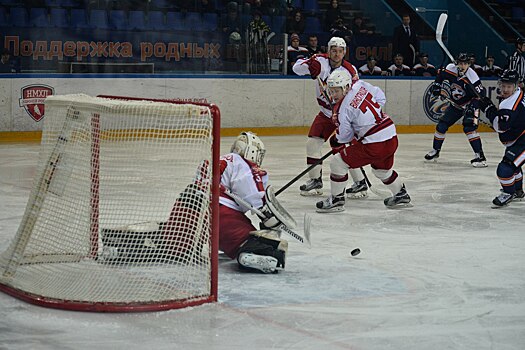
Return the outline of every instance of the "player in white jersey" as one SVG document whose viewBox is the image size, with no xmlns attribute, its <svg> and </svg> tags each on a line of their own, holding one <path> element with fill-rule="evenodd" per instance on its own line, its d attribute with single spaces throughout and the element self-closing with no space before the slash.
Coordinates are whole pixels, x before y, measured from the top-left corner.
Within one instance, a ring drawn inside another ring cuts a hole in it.
<svg viewBox="0 0 525 350">
<path fill-rule="evenodd" d="M 276 222 L 275 216 L 266 209 L 265 191 L 268 185 L 268 176 L 266 171 L 260 168 L 265 152 L 264 144 L 256 135 L 250 132 L 242 132 L 232 146 L 231 153 L 224 155 L 220 158 L 221 184 L 221 193 L 219 201 L 219 249 L 231 258 L 237 260 L 241 269 L 248 271 L 260 271 L 266 273 L 276 273 L 278 268 L 284 268 L 287 248 L 287 241 L 280 239 L 277 232 L 268 228 L 276 227 L 280 223 Z M 260 210 L 269 215 L 261 220 L 264 229 L 257 230 L 245 214 L 250 208 L 236 201 L 234 197 L 238 197 L 252 207 Z"/>
<path fill-rule="evenodd" d="M 313 164 L 319 161 L 322 156 L 322 147 L 324 143 L 333 133 L 336 127 L 331 119 L 332 115 L 332 106 L 325 92 L 327 79 L 332 72 L 342 70 L 348 71 L 354 81 L 359 79 L 357 69 L 350 63 L 344 60 L 346 49 L 346 43 L 344 39 L 337 37 L 332 37 L 328 43 L 328 53 L 315 55 L 308 59 L 300 59 L 293 65 L 293 71 L 300 76 L 309 75 L 318 81 L 316 85 L 316 97 L 320 110 L 316 116 L 310 128 L 306 145 L 307 164 Z M 311 170 L 308 174 L 310 178 L 305 185 L 300 186 L 301 195 L 318 195 L 322 194 L 322 164 Z M 366 185 L 363 174 L 359 171 L 354 171 L 350 173 L 356 184 L 360 184 L 359 190 L 354 193 L 349 188 L 349 196 L 355 196 L 357 197 L 366 195 Z"/>
<path fill-rule="evenodd" d="M 348 169 L 357 169 L 366 165 L 371 165 L 373 174 L 385 184 L 391 191 L 393 196 L 385 199 L 384 204 L 390 208 L 410 203 L 410 197 L 398 177 L 397 172 L 393 170 L 394 156 L 398 146 L 397 133 L 393 122 L 390 117 L 383 112 L 381 106 L 385 104 L 386 98 L 383 91 L 379 88 L 361 80 L 353 82 L 348 72 L 344 70 L 332 72 L 327 81 L 330 94 L 335 103 L 333 114 L 333 119 L 337 126 L 336 133 L 330 139 L 330 143 L 335 154 L 330 164 L 331 195 L 327 199 L 316 204 L 317 212 L 326 212 L 343 211 L 345 202 L 345 189 L 348 178 Z"/>
</svg>

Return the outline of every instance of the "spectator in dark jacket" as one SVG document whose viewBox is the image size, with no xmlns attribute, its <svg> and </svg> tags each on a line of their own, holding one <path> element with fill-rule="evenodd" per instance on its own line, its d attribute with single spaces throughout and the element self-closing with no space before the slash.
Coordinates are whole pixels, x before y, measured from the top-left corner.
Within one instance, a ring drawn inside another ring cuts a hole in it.
<svg viewBox="0 0 525 350">
<path fill-rule="evenodd" d="M 292 13 L 292 17 L 287 20 L 287 33 L 290 34 L 294 33 L 299 34 L 300 34 L 304 33 L 305 27 L 305 21 L 302 13 L 300 10 L 296 10 Z"/>
<path fill-rule="evenodd" d="M 416 31 L 414 29 L 410 24 L 410 16 L 406 14 L 402 16 L 402 24 L 394 29 L 393 40 L 393 52 L 399 53 L 403 56 L 405 64 L 412 66 L 415 64 L 415 60 L 419 52 L 419 42 Z"/>
<path fill-rule="evenodd" d="M 328 10 L 326 11 L 325 18 L 324 27 L 326 31 L 329 31 L 332 27 L 336 20 L 340 18 L 344 21 L 344 17 L 339 6 L 339 1 L 337 0 L 331 0 Z"/>
</svg>

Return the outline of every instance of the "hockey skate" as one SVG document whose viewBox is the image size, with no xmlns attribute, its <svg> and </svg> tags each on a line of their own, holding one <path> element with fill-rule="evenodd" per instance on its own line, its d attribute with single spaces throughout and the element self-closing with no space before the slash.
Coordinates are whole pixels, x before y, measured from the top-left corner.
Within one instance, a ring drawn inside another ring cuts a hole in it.
<svg viewBox="0 0 525 350">
<path fill-rule="evenodd" d="M 404 183 L 400 191 L 394 196 L 384 199 L 384 203 L 387 208 L 406 207 L 412 207 L 411 203 L 410 205 L 411 199 L 407 192 Z"/>
<path fill-rule="evenodd" d="M 251 253 L 240 253 L 238 259 L 238 261 L 241 266 L 245 268 L 258 270 L 264 273 L 277 273 L 277 268 L 278 260 L 271 256 L 267 256 L 259 255 Z"/>
<path fill-rule="evenodd" d="M 368 197 L 368 192 L 367 194 L 368 187 L 365 179 L 363 179 L 363 180 L 355 182 L 350 188 L 346 190 L 346 194 L 348 198 L 356 199 Z"/>
<path fill-rule="evenodd" d="M 439 158 L 440 150 L 437 150 L 433 149 L 430 151 L 424 156 L 425 160 L 430 161 L 435 161 Z"/>
<path fill-rule="evenodd" d="M 525 191 L 524 193 L 523 189 L 519 189 L 515 192 L 513 201 L 521 201 L 525 200 Z"/>
<path fill-rule="evenodd" d="M 471 161 L 471 165 L 474 167 L 478 168 L 487 167 L 486 160 L 486 159 L 482 150 L 480 153 L 476 153 L 475 156 L 477 158 L 472 159 Z"/>
<path fill-rule="evenodd" d="M 318 179 L 309 179 L 306 183 L 306 184 L 300 186 L 301 195 L 304 196 L 312 196 L 321 195 L 323 194 L 322 190 L 323 186 L 323 183 L 321 178 L 316 178 Z"/>
<path fill-rule="evenodd" d="M 325 200 L 324 201 L 320 201 L 316 203 L 316 211 L 320 213 L 339 212 L 344 211 L 345 198 L 344 191 L 340 194 L 335 196 L 332 196 L 332 195 Z"/>
<path fill-rule="evenodd" d="M 506 206 L 513 200 L 515 195 L 503 192 L 501 192 L 498 196 L 494 198 L 492 202 L 493 204 L 492 208 L 500 208 Z"/>
</svg>

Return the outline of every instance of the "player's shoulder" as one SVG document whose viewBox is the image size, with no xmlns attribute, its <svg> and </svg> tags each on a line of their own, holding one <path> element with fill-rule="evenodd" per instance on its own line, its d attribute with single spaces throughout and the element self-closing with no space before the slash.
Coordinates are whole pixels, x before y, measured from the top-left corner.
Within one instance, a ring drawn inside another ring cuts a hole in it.
<svg viewBox="0 0 525 350">
<path fill-rule="evenodd" d="M 465 74 L 467 78 L 468 78 L 470 82 L 474 83 L 480 80 L 478 75 L 475 71 L 475 70 L 469 67 Z"/>
<path fill-rule="evenodd" d="M 524 94 L 523 90 L 520 89 L 516 89 L 518 90 L 514 92 L 514 94 L 509 97 L 501 102 L 499 105 L 499 109 L 502 110 L 510 110 L 514 111 L 517 110 L 517 109 L 524 98 Z"/>
<path fill-rule="evenodd" d="M 445 72 L 446 72 L 453 75 L 457 75 L 458 71 L 457 66 L 455 64 L 451 63 L 445 67 Z"/>
<path fill-rule="evenodd" d="M 349 62 L 345 60 L 344 59 L 341 66 L 346 69 L 352 74 L 350 75 L 355 75 L 357 71 L 354 65 L 353 65 Z"/>
<path fill-rule="evenodd" d="M 419 69 L 424 67 L 419 63 L 415 65 L 414 66 L 413 68 L 414 70 Z"/>
</svg>

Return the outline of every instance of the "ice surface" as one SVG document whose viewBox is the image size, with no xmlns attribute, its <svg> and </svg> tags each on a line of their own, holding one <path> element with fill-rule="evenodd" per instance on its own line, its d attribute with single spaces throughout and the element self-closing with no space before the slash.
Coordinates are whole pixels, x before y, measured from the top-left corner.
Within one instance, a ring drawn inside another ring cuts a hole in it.
<svg viewBox="0 0 525 350">
<path fill-rule="evenodd" d="M 122 314 L 100 314 L 52 310 L 28 304 L 0 293 L 0 348 L 11 349 L 274 349 L 425 349 L 487 349 L 525 349 L 525 202 L 515 203 L 504 209 L 491 209 L 491 201 L 500 191 L 495 170 L 504 150 L 494 133 L 483 133 L 482 138 L 489 167 L 476 169 L 469 166 L 473 155 L 464 134 L 448 134 L 438 163 L 424 163 L 423 156 L 431 147 L 432 135 L 401 134 L 395 166 L 413 199 L 414 208 L 386 210 L 381 199 L 373 194 L 366 200 L 347 200 L 345 213 L 315 214 L 315 202 L 324 197 L 301 197 L 298 190 L 301 180 L 278 196 L 282 203 L 296 219 L 301 228 L 304 212 L 312 216 L 312 250 L 291 239 L 286 269 L 278 275 L 260 275 L 239 273 L 236 263 L 224 258 L 220 258 L 219 303 L 186 309 L 154 313 Z M 25 207 L 35 171 L 39 146 L 35 144 L 0 145 L 0 251 L 5 250 L 16 231 Z M 278 189 L 305 168 L 305 136 L 262 137 L 267 149 L 264 167 L 270 172 L 270 181 Z M 329 192 L 329 165 L 324 163 L 325 195 Z M 222 143 L 223 154 L 229 150 L 233 138 L 223 138 Z M 360 255 L 351 258 L 350 251 L 358 246 L 362 250 Z M 374 186 L 385 189 L 367 169 Z"/>
</svg>

